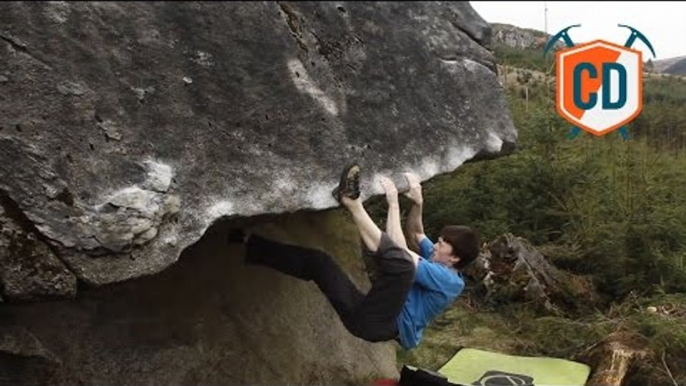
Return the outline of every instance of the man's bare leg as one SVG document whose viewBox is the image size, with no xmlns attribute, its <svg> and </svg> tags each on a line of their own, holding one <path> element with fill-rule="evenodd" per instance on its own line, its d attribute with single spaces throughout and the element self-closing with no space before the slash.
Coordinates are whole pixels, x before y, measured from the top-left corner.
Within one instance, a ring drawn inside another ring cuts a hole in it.
<svg viewBox="0 0 686 386">
<path fill-rule="evenodd" d="M 399 246 L 405 249 L 408 249 L 406 240 L 401 225 L 398 192 L 396 187 L 392 180 L 384 176 L 380 177 L 380 182 L 386 194 L 388 209 L 386 228 L 386 232 L 393 241 Z"/>
<path fill-rule="evenodd" d="M 354 200 L 344 196 L 341 199 L 341 203 L 349 210 L 359 231 L 364 244 L 369 251 L 374 252 L 378 250 L 380 243 L 382 232 L 370 217 L 364 208 L 360 198 Z"/>
</svg>

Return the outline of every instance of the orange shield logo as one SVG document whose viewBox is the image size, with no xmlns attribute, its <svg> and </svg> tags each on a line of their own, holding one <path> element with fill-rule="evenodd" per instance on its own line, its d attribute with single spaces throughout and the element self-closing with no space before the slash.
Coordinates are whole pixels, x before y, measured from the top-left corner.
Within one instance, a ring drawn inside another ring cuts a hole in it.
<svg viewBox="0 0 686 386">
<path fill-rule="evenodd" d="M 556 52 L 557 69 L 556 80 L 556 107 L 560 115 L 575 126 L 597 136 L 601 136 L 625 125 L 639 115 L 642 109 L 643 92 L 642 85 L 642 52 L 601 40 L 596 40 L 585 44 L 581 44 Z"/>
</svg>

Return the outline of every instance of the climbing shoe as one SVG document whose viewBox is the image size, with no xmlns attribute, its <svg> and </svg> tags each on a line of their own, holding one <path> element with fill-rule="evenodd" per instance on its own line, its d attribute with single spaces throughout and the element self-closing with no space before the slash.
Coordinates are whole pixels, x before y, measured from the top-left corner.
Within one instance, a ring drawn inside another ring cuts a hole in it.
<svg viewBox="0 0 686 386">
<path fill-rule="evenodd" d="M 344 169 L 341 175 L 339 184 L 332 192 L 333 197 L 340 203 L 343 196 L 353 199 L 359 198 L 360 194 L 360 168 L 357 163 L 353 163 Z"/>
</svg>

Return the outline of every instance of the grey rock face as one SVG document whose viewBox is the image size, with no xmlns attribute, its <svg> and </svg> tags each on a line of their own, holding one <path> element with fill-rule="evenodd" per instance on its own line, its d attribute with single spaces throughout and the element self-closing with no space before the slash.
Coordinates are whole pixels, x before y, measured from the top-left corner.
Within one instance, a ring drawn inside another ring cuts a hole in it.
<svg viewBox="0 0 686 386">
<path fill-rule="evenodd" d="M 65 2 L 29 3 L 11 2 L 0 5 L 0 74 L 4 74 L 0 87 L 0 191 L 10 199 L 73 275 L 87 284 L 100 285 L 156 273 L 175 262 L 183 249 L 197 241 L 209 226 L 219 218 L 335 207 L 331 193 L 342 165 L 358 159 L 365 173 L 363 197 L 382 193 L 373 176 L 415 171 L 423 180 L 453 170 L 465 162 L 497 156 L 511 151 L 517 138 L 496 75 L 492 54 L 480 44 L 489 40 L 490 28 L 467 3 L 69 3 Z"/>
<path fill-rule="evenodd" d="M 4 208 L 0 205 L 0 285 L 3 301 L 23 301 L 42 300 L 47 298 L 72 297 L 76 294 L 76 278 L 54 254 L 45 243 L 37 239 L 35 233 L 29 230 L 25 231 L 6 213 Z M 11 205 L 0 194 L 0 202 L 7 206 Z"/>
<path fill-rule="evenodd" d="M 6 321 L 0 325 L 0 384 L 7 385 L 19 384 L 24 385 L 31 385 L 48 384 L 59 380 L 59 371 L 62 364 L 55 355 L 43 346 L 37 338 L 23 327 L 8 327 Z"/>
<path fill-rule="evenodd" d="M 0 384 L 15 385 L 276 385 L 286 384 L 317 385 L 371 384 L 371 380 L 382 378 L 397 378 L 394 344 L 366 342 L 347 332 L 331 305 L 314 283 L 298 280 L 265 267 L 243 264 L 245 248 L 237 244 L 227 246 L 225 236 L 229 223 L 222 222 L 209 229 L 199 242 L 185 250 L 178 262 L 159 274 L 100 288 L 82 290 L 76 299 L 27 304 L 7 304 L 0 306 Z M 363 292 L 370 288 L 358 235 L 350 218 L 340 210 L 317 213 L 298 212 L 279 216 L 279 220 L 261 223 L 255 232 L 280 241 L 324 250 L 329 253 Z"/>
</svg>

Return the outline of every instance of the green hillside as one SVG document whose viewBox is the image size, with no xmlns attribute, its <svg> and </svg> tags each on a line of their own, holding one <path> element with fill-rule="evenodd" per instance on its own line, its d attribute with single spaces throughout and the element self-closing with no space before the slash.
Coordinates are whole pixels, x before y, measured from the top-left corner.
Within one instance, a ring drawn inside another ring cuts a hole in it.
<svg viewBox="0 0 686 386">
<path fill-rule="evenodd" d="M 686 176 L 686 79 L 674 76 L 650 75 L 644 79 L 644 105 L 642 114 L 627 127 L 631 138 L 625 142 L 616 131 L 599 138 L 584 132 L 575 139 L 567 139 L 571 125 L 557 115 L 554 105 L 554 66 L 538 50 L 517 50 L 495 45 L 494 51 L 500 63 L 508 102 L 519 134 L 519 148 L 515 154 L 496 160 L 466 164 L 453 173 L 433 179 L 425 185 L 425 226 L 428 234 L 434 238 L 443 224 L 453 223 L 470 224 L 480 229 L 487 241 L 507 232 L 527 238 L 559 267 L 573 273 L 592 277 L 605 302 L 594 311 L 575 320 L 538 314 L 521 304 L 486 306 L 470 295 L 458 302 L 453 309 L 427 331 L 427 346 L 421 349 L 399 354 L 402 362 L 436 369 L 462 345 L 529 355 L 547 355 L 573 359 L 582 357 L 584 351 L 612 332 L 629 331 L 647 339 L 650 355 L 632 375 L 627 385 L 686 384 L 686 208 L 686 196 L 682 192 Z M 669 305 L 675 312 L 663 315 L 645 315 L 647 305 Z"/>
</svg>

